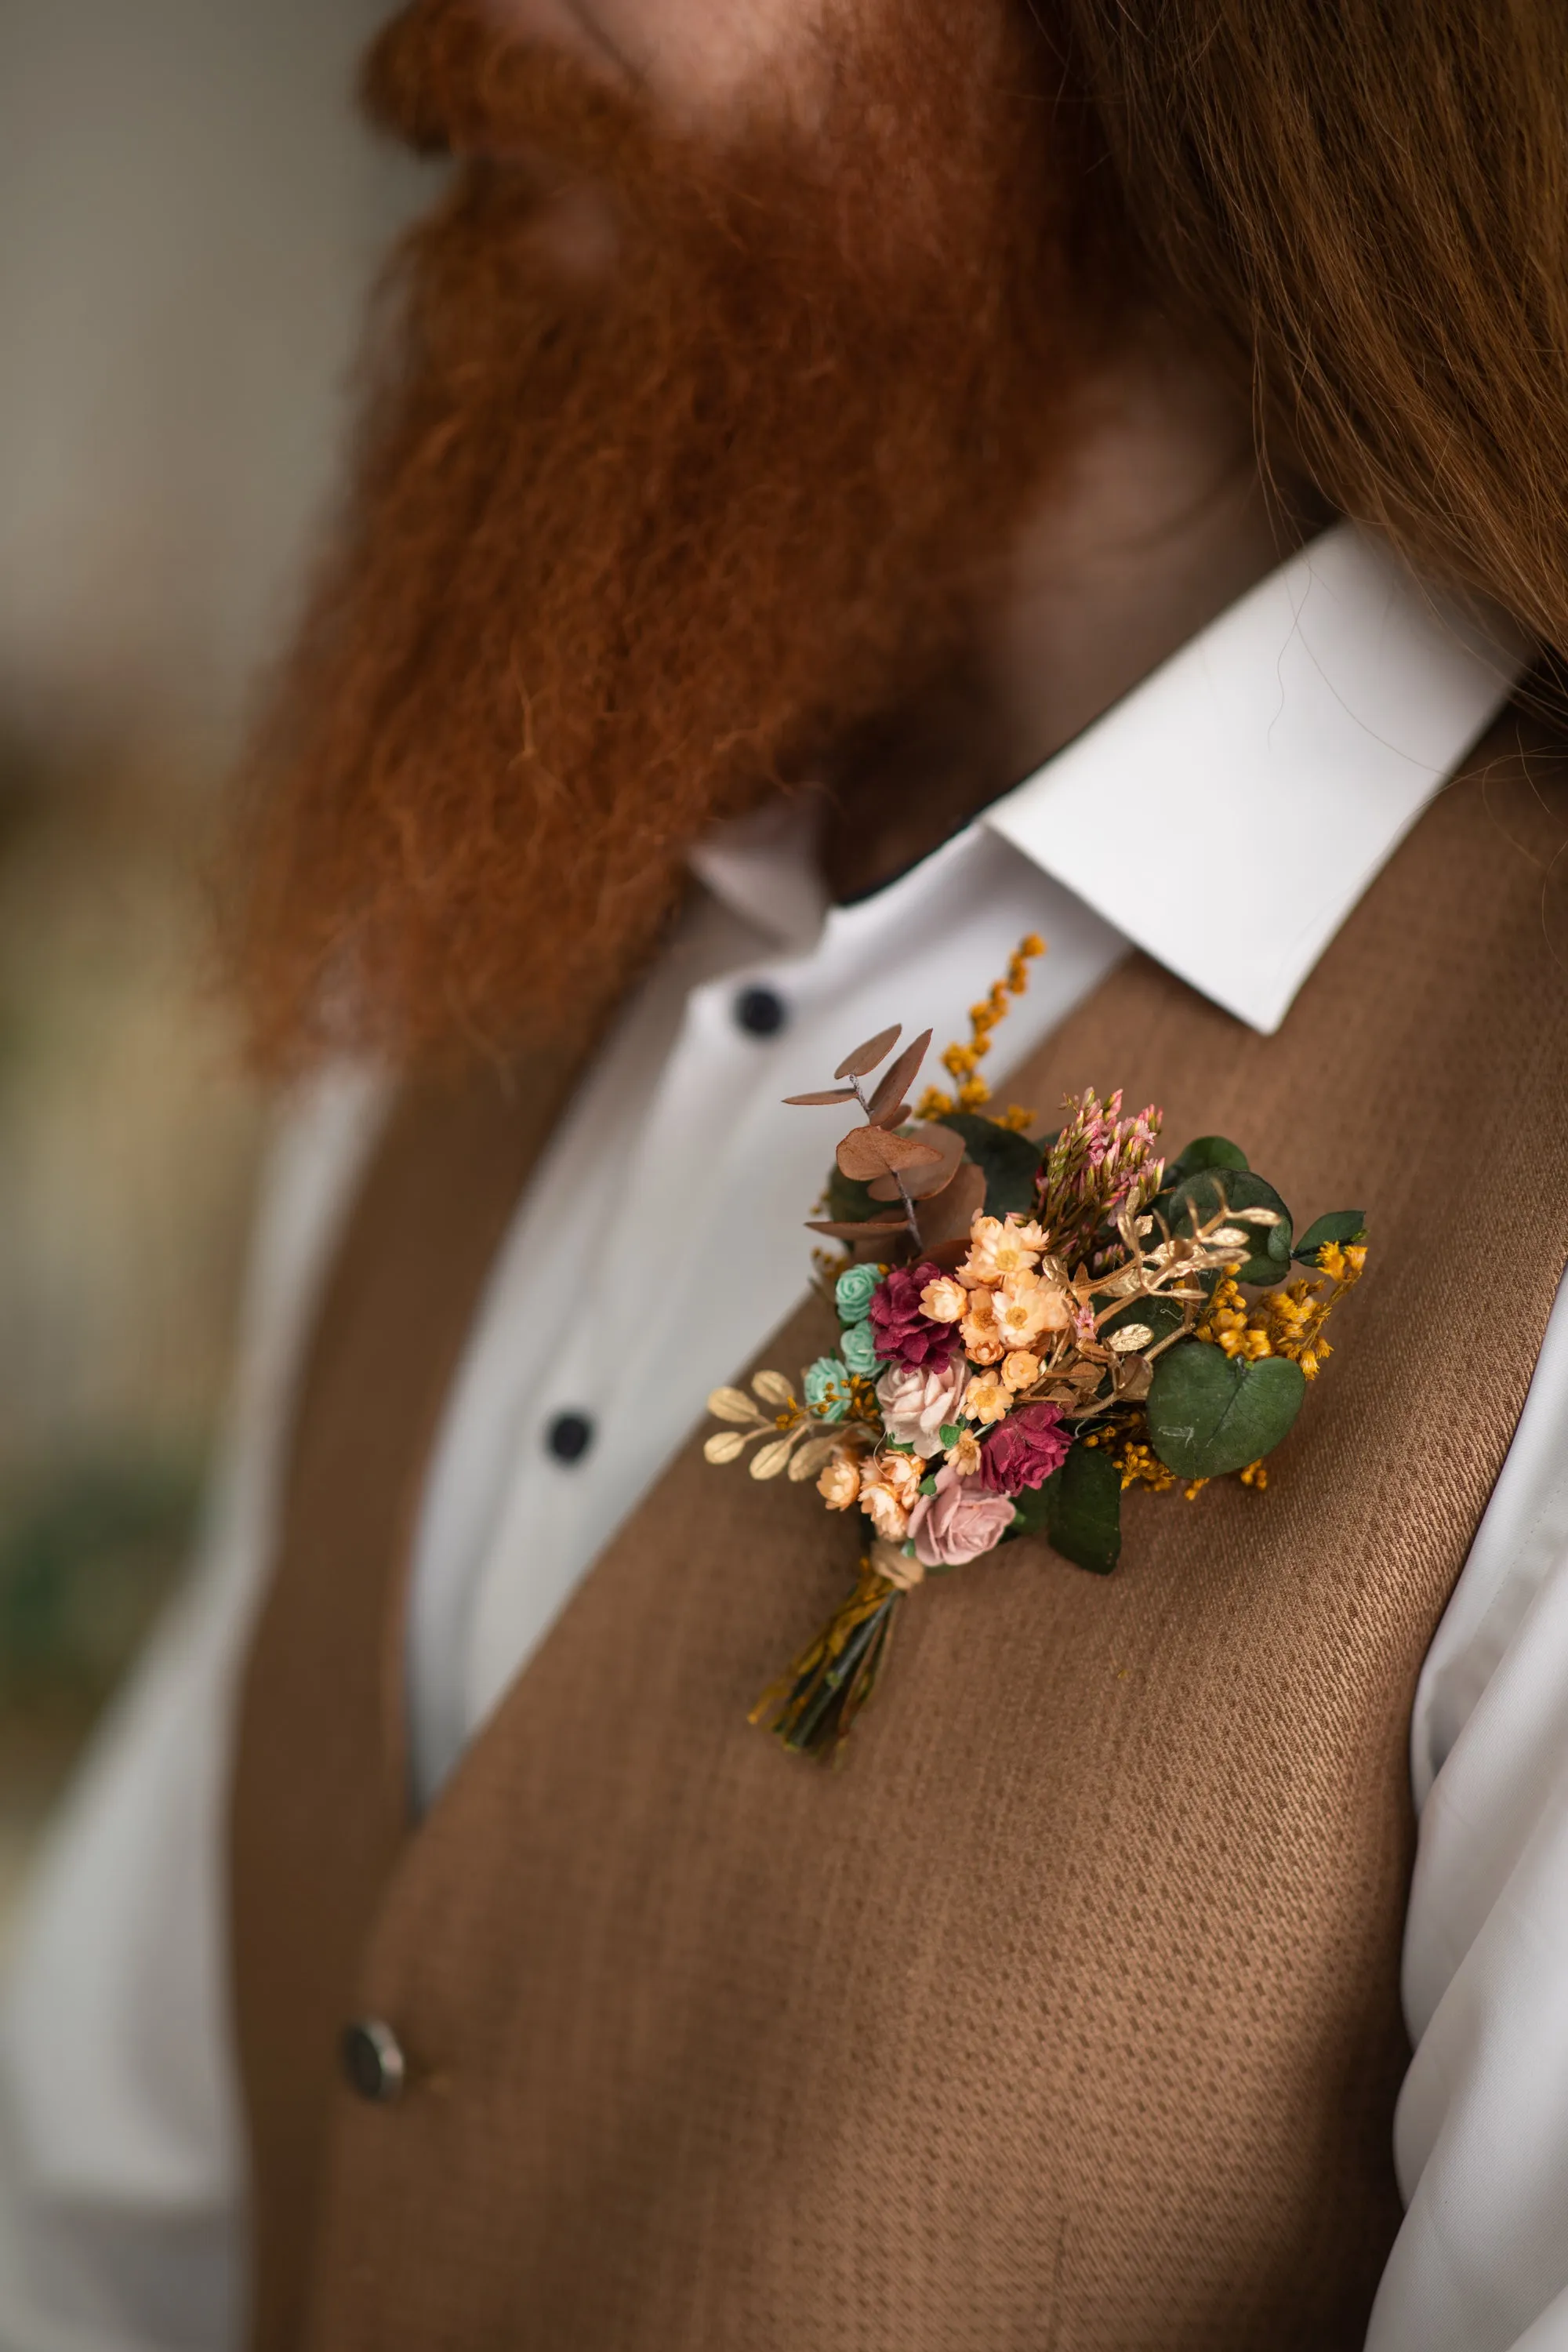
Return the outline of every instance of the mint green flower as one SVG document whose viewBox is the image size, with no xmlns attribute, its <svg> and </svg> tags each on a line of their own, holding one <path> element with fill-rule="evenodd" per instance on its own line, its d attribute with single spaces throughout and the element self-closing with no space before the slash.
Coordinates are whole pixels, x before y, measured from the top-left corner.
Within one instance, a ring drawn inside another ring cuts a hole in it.
<svg viewBox="0 0 1568 2352">
<path fill-rule="evenodd" d="M 839 1275 L 836 1288 L 836 1302 L 840 1319 L 844 1324 L 853 1326 L 864 1322 L 869 1312 L 871 1299 L 882 1278 L 879 1269 L 872 1265 L 854 1265 Z"/>
<path fill-rule="evenodd" d="M 818 1420 L 836 1421 L 842 1419 L 850 1408 L 852 1398 L 848 1374 L 843 1362 L 833 1357 L 825 1357 L 816 1360 L 805 1371 L 804 1378 L 805 1398 L 809 1410 Z"/>
<path fill-rule="evenodd" d="M 862 1320 L 844 1329 L 841 1334 L 841 1350 L 844 1360 L 851 1371 L 865 1379 L 874 1379 L 883 1368 L 877 1355 L 874 1335 L 868 1324 Z"/>
</svg>

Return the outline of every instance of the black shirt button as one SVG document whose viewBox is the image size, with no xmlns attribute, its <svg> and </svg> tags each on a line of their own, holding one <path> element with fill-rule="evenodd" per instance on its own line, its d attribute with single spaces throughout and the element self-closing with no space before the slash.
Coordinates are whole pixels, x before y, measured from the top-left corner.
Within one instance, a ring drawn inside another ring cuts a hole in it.
<svg viewBox="0 0 1568 2352">
<path fill-rule="evenodd" d="M 347 2084 L 359 2097 L 371 2104 L 390 2104 L 401 2097 L 406 2083 L 406 2067 L 403 2051 L 392 2028 L 378 2019 L 357 2020 L 343 2030 L 340 2044 L 340 2058 Z"/>
<path fill-rule="evenodd" d="M 737 1025 L 748 1034 L 760 1038 L 771 1037 L 780 1033 L 788 1023 L 788 1009 L 783 998 L 773 989 L 759 985 L 742 990 L 734 1001 L 733 1013 Z"/>
<path fill-rule="evenodd" d="M 580 1412 L 567 1411 L 557 1414 L 549 1425 L 546 1434 L 548 1451 L 563 1464 L 574 1464 L 581 1460 L 590 1450 L 595 1436 L 594 1423 Z"/>
</svg>

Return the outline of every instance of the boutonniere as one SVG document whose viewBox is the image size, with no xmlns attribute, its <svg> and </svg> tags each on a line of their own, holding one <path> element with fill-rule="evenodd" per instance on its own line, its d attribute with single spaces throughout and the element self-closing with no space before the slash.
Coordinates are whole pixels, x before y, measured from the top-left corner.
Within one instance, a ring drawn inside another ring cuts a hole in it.
<svg viewBox="0 0 1568 2352">
<path fill-rule="evenodd" d="M 706 1441 L 710 1463 L 748 1462 L 753 1478 L 814 1479 L 827 1509 L 868 1521 L 857 1585 L 827 1625 L 753 1710 L 794 1750 L 831 1759 L 878 1684 L 900 1601 L 924 1578 L 953 1572 L 1022 1535 L 1040 1536 L 1068 1563 L 1106 1575 L 1121 1556 L 1122 1493 L 1134 1485 L 1194 1500 L 1211 1480 L 1232 1475 L 1256 1493 L 1331 1350 L 1323 1327 L 1366 1263 L 1363 1212 L 1334 1211 L 1297 1236 L 1287 1203 L 1228 1139 L 1205 1136 L 1167 1161 L 1159 1155 L 1160 1109 L 1124 1116 L 1121 1095 L 1068 1097 L 1057 1132 L 1031 1140 L 1028 1110 L 993 1111 L 979 1065 L 1043 941 L 1029 937 L 972 1019 L 972 1037 L 942 1056 L 955 1090 L 913 1093 L 931 1033 L 898 1051 L 902 1030 L 892 1027 L 846 1055 L 828 1089 L 788 1099 L 796 1106 L 856 1105 L 861 1117 L 838 1145 L 827 1193 L 809 1228 L 838 1247 L 816 1253 L 816 1279 L 841 1323 L 838 1350 L 805 1369 L 799 1388 L 773 1370 L 712 1393 L 709 1409 L 725 1426 Z"/>
</svg>

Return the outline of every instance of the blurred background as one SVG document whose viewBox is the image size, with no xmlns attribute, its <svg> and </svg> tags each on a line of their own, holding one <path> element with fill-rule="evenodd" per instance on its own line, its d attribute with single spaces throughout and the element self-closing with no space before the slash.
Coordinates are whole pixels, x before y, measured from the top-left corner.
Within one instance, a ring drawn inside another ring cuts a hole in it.
<svg viewBox="0 0 1568 2352">
<path fill-rule="evenodd" d="M 261 1122 L 207 972 L 202 866 L 250 698 L 283 628 L 342 441 L 346 381 L 364 290 L 381 251 L 419 193 L 412 167 L 373 145 L 351 113 L 354 58 L 392 0 L 0 0 L 0 1934 L 42 1819 L 91 1723 L 181 1568 L 223 1399 Z"/>
</svg>

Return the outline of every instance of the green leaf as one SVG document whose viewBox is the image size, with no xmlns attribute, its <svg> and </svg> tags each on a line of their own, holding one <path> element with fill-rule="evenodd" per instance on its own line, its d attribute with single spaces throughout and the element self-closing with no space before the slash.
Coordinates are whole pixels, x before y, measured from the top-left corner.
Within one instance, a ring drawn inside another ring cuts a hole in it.
<svg viewBox="0 0 1568 2352">
<path fill-rule="evenodd" d="M 1194 1172 L 1175 1187 L 1163 1212 L 1173 1233 L 1192 1234 L 1200 1223 L 1210 1222 L 1223 1207 L 1231 1214 L 1253 1207 L 1273 1210 L 1280 1221 L 1269 1228 L 1243 1228 L 1253 1234 L 1253 1245 L 1236 1278 L 1247 1284 L 1266 1284 L 1280 1280 L 1289 1266 L 1291 1253 L 1291 1220 L 1284 1201 L 1262 1178 L 1248 1171 L 1216 1169 Z"/>
<path fill-rule="evenodd" d="M 954 1112 L 939 1122 L 962 1136 L 967 1158 L 981 1169 L 986 1179 L 985 1213 L 1001 1218 L 1012 1213 L 1026 1217 L 1035 1205 L 1035 1182 L 1041 1158 L 1041 1145 L 976 1113 Z"/>
<path fill-rule="evenodd" d="M 1318 1253 L 1323 1246 L 1332 1244 L 1342 1245 L 1354 1244 L 1364 1241 L 1366 1233 L 1363 1211 L 1331 1212 L 1318 1219 L 1296 1244 L 1293 1255 L 1299 1263 L 1314 1266 L 1318 1265 Z"/>
<path fill-rule="evenodd" d="M 956 1444 L 963 1433 L 963 1425 L 956 1423 L 946 1423 L 942 1425 L 939 1433 L 940 1441 L 944 1448 L 950 1448 Z"/>
<path fill-rule="evenodd" d="M 1208 1169 L 1248 1170 L 1249 1162 L 1240 1148 L 1223 1136 L 1207 1136 L 1191 1141 L 1166 1169 L 1165 1190 L 1171 1191 L 1191 1175 Z"/>
<path fill-rule="evenodd" d="M 1179 1343 L 1156 1363 L 1147 1406 L 1150 1442 L 1161 1460 L 1184 1478 L 1209 1478 L 1237 1470 L 1274 1450 L 1291 1428 L 1306 1391 L 1306 1379 L 1297 1362 L 1279 1357 L 1254 1361 L 1227 1358 L 1217 1346 L 1194 1339 Z"/>
<path fill-rule="evenodd" d="M 1079 1443 L 1073 1445 L 1063 1465 L 1034 1494 L 1016 1498 L 1027 1532 L 1043 1533 L 1058 1554 L 1091 1573 L 1105 1575 L 1113 1571 L 1121 1552 L 1121 1475 L 1109 1454 Z"/>
<path fill-rule="evenodd" d="M 829 1177 L 825 1198 L 826 1216 L 836 1222 L 862 1222 L 870 1217 L 887 1215 L 887 1205 L 872 1200 L 868 1183 L 848 1178 L 835 1165 Z"/>
</svg>

